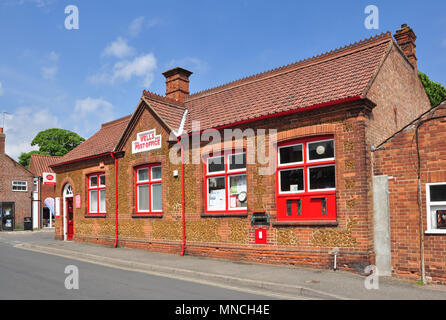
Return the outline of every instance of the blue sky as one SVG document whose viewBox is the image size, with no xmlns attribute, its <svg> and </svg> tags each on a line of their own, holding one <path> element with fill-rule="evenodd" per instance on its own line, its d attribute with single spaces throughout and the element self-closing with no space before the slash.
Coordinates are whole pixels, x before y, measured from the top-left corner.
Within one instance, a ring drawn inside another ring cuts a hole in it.
<svg viewBox="0 0 446 320">
<path fill-rule="evenodd" d="M 30 141 L 40 130 L 57 127 L 73 130 L 86 138 L 99 129 L 101 123 L 132 113 L 144 88 L 163 95 L 165 91 L 164 78 L 161 73 L 172 67 L 181 66 L 194 72 L 190 80 L 191 92 L 199 91 L 246 76 L 300 60 L 387 31 L 395 32 L 403 22 L 409 24 L 417 35 L 417 55 L 419 59 L 419 69 L 436 81 L 446 84 L 446 2 L 442 0 L 422 1 L 399 0 L 385 1 L 294 1 L 249 0 L 229 1 L 159 1 L 137 0 L 121 1 L 89 0 L 0 0 L 0 35 L 2 42 L 0 53 L 0 110 L 12 114 L 6 117 L 7 153 L 16 158 L 22 152 L 31 150 Z M 379 30 L 369 30 L 364 27 L 365 7 L 372 4 L 379 8 Z M 63 24 L 67 15 L 64 11 L 67 5 L 76 5 L 79 10 L 79 30 L 67 30 Z"/>
</svg>

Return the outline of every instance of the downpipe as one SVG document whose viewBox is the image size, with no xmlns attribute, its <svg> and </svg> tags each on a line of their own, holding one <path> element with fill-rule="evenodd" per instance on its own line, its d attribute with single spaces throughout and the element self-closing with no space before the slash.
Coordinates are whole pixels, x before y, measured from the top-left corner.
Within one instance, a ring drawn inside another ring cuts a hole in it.
<svg viewBox="0 0 446 320">
<path fill-rule="evenodd" d="M 117 170 L 118 160 L 116 157 L 115 151 L 110 153 L 111 156 L 114 160 L 115 180 L 115 235 L 114 248 L 117 248 L 118 244 L 118 188 L 117 181 L 118 183 L 117 174 Z"/>
<path fill-rule="evenodd" d="M 184 176 L 185 172 L 184 167 L 184 147 L 180 140 L 180 136 L 177 139 L 178 144 L 180 144 L 181 150 L 181 176 L 182 202 L 182 240 L 181 251 L 180 256 L 184 256 L 186 243 L 185 222 L 185 180 Z"/>
</svg>

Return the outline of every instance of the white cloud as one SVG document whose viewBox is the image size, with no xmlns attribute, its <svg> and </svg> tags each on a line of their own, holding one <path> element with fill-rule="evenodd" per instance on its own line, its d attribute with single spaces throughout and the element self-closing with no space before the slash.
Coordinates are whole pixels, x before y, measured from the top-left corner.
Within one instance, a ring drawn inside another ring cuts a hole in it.
<svg viewBox="0 0 446 320">
<path fill-rule="evenodd" d="M 50 67 L 42 67 L 41 70 L 42 77 L 47 80 L 51 80 L 54 79 L 58 71 L 58 67 L 57 66 L 54 66 Z"/>
<path fill-rule="evenodd" d="M 106 66 L 103 67 L 103 72 L 87 77 L 87 81 L 94 84 L 101 84 L 106 83 L 113 84 L 117 81 L 123 81 L 127 82 L 134 77 L 142 79 L 142 85 L 147 88 L 152 83 L 154 76 L 154 71 L 156 68 L 157 62 L 153 53 L 149 53 L 135 57 L 133 60 L 122 60 L 115 63 L 111 70 Z"/>
<path fill-rule="evenodd" d="M 1 82 L 0 83 L 0 96 L 4 95 L 3 94 L 3 86 Z"/>
<path fill-rule="evenodd" d="M 119 58 L 123 58 L 128 57 L 134 55 L 136 49 L 128 45 L 126 40 L 120 37 L 118 37 L 118 38 L 107 46 L 104 50 L 102 54 L 104 56 L 113 56 Z"/>
<path fill-rule="evenodd" d="M 51 80 L 54 79 L 58 71 L 58 66 L 59 56 L 56 52 L 52 51 L 45 58 L 44 64 L 46 64 L 47 65 L 41 67 L 41 74 L 43 78 L 47 80 Z"/>
<path fill-rule="evenodd" d="M 132 21 L 129 27 L 129 32 L 130 36 L 134 37 L 138 36 L 142 29 L 144 20 L 145 18 L 141 16 L 137 18 Z"/>
<path fill-rule="evenodd" d="M 9 0 L 4 2 L 5 5 L 16 5 L 33 4 L 37 7 L 42 8 L 50 5 L 56 1 L 54 0 Z"/>
<path fill-rule="evenodd" d="M 101 123 L 106 122 L 113 120 L 115 116 L 114 112 L 115 108 L 112 104 L 106 100 L 102 98 L 95 98 L 87 97 L 87 98 L 75 101 L 75 105 L 74 112 L 71 117 L 75 122 L 75 131 L 87 136 L 92 133 L 98 130 Z"/>
<path fill-rule="evenodd" d="M 168 65 L 169 68 L 180 67 L 187 69 L 193 72 L 204 74 L 205 73 L 209 70 L 209 64 L 206 62 L 198 58 L 192 57 L 184 57 L 186 58 L 178 59 L 172 59 Z"/>
<path fill-rule="evenodd" d="M 31 147 L 31 142 L 37 134 L 39 132 L 47 129 L 60 127 L 60 123 L 57 116 L 51 114 L 50 109 L 45 109 L 25 107 L 22 107 L 15 110 L 13 114 L 7 116 L 5 123 L 6 143 L 6 153 L 10 156 L 17 160 L 22 152 L 28 152 L 32 150 L 37 150 L 38 146 Z"/>
</svg>

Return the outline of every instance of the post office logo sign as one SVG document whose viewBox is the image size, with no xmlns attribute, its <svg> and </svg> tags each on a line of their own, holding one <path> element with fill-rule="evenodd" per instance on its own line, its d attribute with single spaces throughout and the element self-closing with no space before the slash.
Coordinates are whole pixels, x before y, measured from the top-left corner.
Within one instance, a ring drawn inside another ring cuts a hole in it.
<svg viewBox="0 0 446 320">
<path fill-rule="evenodd" d="M 161 135 L 156 135 L 156 132 L 154 128 L 150 130 L 139 133 L 137 133 L 137 139 L 136 141 L 132 141 L 132 153 L 138 153 L 152 150 L 161 148 Z"/>
</svg>

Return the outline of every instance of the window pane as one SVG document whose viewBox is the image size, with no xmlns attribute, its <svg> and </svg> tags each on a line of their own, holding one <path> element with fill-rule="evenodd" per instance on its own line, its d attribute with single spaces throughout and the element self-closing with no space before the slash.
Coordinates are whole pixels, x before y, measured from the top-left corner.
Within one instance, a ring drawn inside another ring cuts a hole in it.
<svg viewBox="0 0 446 320">
<path fill-rule="evenodd" d="M 232 208 L 246 208 L 247 206 L 247 201 L 246 196 L 247 188 L 246 175 L 239 175 L 237 176 L 230 176 L 229 179 L 230 190 L 229 193 L 229 207 Z M 239 197 L 239 196 L 242 192 L 242 196 Z M 244 201 L 240 201 L 241 198 Z"/>
<path fill-rule="evenodd" d="M 211 178 L 208 178 L 208 210 L 225 210 L 225 177 L 215 177 Z"/>
<path fill-rule="evenodd" d="M 230 170 L 245 169 L 246 167 L 246 154 L 245 153 L 241 154 L 229 155 L 230 160 L 230 164 L 229 168 Z"/>
<path fill-rule="evenodd" d="M 296 146 L 282 147 L 279 149 L 280 155 L 280 164 L 294 163 L 303 161 L 303 154 L 302 145 L 294 145 Z"/>
<path fill-rule="evenodd" d="M 208 172 L 218 172 L 225 171 L 224 158 L 225 157 L 219 157 L 215 158 L 212 158 L 208 159 Z"/>
<path fill-rule="evenodd" d="M 151 170 L 151 179 L 154 180 L 160 179 L 162 178 L 161 173 L 161 167 L 152 167 Z"/>
<path fill-rule="evenodd" d="M 100 207 L 100 212 L 105 212 L 106 210 L 105 193 L 105 189 L 103 189 L 99 191 L 100 197 L 100 205 L 99 203 Z"/>
<path fill-rule="evenodd" d="M 152 184 L 152 211 L 161 211 L 162 209 L 162 186 L 159 182 L 158 184 Z"/>
<path fill-rule="evenodd" d="M 96 187 L 97 185 L 97 176 L 93 176 L 91 177 L 90 178 L 90 186 L 92 187 Z"/>
<path fill-rule="evenodd" d="M 97 194 L 97 190 L 93 190 L 91 191 L 90 192 L 89 200 L 90 202 L 90 210 L 88 210 L 92 213 L 96 213 L 97 211 L 97 204 L 98 206 L 97 200 L 98 202 Z"/>
<path fill-rule="evenodd" d="M 430 201 L 442 201 L 446 202 L 446 184 L 442 185 L 431 185 L 430 188 Z"/>
<path fill-rule="evenodd" d="M 304 178 L 303 169 L 296 169 L 292 170 L 284 170 L 280 171 L 280 187 L 282 192 L 294 192 L 303 191 L 304 189 Z"/>
<path fill-rule="evenodd" d="M 142 185 L 138 186 L 138 211 L 149 211 L 149 185 L 145 184 L 147 185 Z"/>
<path fill-rule="evenodd" d="M 334 144 L 333 140 L 329 140 L 329 141 L 316 142 L 308 143 L 309 159 L 310 160 L 320 160 L 330 158 L 334 158 Z"/>
<path fill-rule="evenodd" d="M 148 168 L 143 168 L 145 169 L 139 169 L 138 172 L 138 181 L 148 181 L 149 177 L 149 175 Z"/>
<path fill-rule="evenodd" d="M 335 166 L 326 166 L 324 167 L 317 167 L 309 169 L 310 181 L 310 190 L 335 188 Z"/>
<path fill-rule="evenodd" d="M 100 178 L 100 186 L 105 186 L 106 185 L 105 182 L 105 175 L 101 175 Z"/>
</svg>

